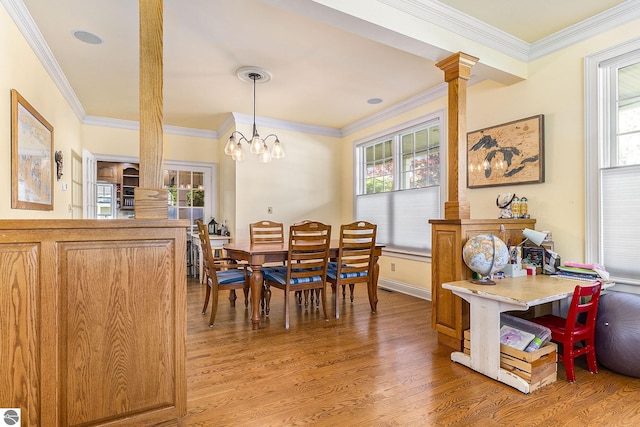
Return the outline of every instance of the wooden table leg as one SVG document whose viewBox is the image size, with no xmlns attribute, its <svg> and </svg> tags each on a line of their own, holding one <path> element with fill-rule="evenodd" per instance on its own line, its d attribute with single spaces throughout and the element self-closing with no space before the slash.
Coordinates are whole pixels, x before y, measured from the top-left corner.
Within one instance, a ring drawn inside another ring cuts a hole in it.
<svg viewBox="0 0 640 427">
<path fill-rule="evenodd" d="M 252 324 L 252 329 L 255 330 L 259 329 L 260 321 L 260 304 L 263 280 L 263 276 L 260 265 L 251 265 L 252 272 L 250 281 L 251 287 L 252 309 L 252 314 L 251 318 Z"/>
</svg>

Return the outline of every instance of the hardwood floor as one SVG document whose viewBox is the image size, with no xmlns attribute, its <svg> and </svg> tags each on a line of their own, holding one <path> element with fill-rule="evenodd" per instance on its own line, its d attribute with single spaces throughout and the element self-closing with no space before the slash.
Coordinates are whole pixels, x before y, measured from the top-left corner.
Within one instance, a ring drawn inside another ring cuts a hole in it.
<svg viewBox="0 0 640 427">
<path fill-rule="evenodd" d="M 640 424 L 640 379 L 622 376 L 601 367 L 598 375 L 589 374 L 583 360 L 576 365 L 577 384 L 568 384 L 562 364 L 558 364 L 558 381 L 531 394 L 526 395 L 449 360 L 450 349 L 437 344 L 436 335 L 430 326 L 430 302 L 401 294 L 379 290 L 378 314 L 370 314 L 365 286 L 356 287 L 355 303 L 343 302 L 340 319 L 323 320 L 320 309 L 305 309 L 291 305 L 291 329 L 284 330 L 283 293 L 274 288 L 270 318 L 265 318 L 259 331 L 251 331 L 250 311 L 244 308 L 244 297 L 240 294 L 235 308 L 230 308 L 226 293 L 221 296 L 216 322 L 212 330 L 208 326 L 208 317 L 200 314 L 205 287 L 190 279 L 188 286 L 188 322 L 187 345 L 188 413 L 177 425 L 184 426 L 473 426 L 624 426 Z"/>
</svg>

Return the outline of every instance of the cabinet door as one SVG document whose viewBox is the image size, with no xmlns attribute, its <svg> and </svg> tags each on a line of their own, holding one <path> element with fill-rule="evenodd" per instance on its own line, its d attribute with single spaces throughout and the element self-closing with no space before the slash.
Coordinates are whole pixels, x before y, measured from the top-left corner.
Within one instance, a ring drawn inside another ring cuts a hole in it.
<svg viewBox="0 0 640 427">
<path fill-rule="evenodd" d="M 108 162 L 103 162 L 99 161 L 97 164 L 97 180 L 106 182 L 114 184 L 118 183 L 119 170 L 118 163 Z"/>
</svg>

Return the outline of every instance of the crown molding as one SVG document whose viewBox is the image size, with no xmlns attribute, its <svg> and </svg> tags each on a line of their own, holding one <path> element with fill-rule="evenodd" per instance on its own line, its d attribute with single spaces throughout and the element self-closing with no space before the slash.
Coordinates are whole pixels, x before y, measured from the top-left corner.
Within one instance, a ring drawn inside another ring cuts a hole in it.
<svg viewBox="0 0 640 427">
<path fill-rule="evenodd" d="M 447 83 L 442 83 L 437 86 L 407 99 L 360 120 L 349 125 L 342 129 L 342 135 L 347 136 L 368 128 L 386 120 L 392 119 L 396 116 L 414 109 L 434 100 L 447 96 L 448 91 L 448 87 Z"/>
<path fill-rule="evenodd" d="M 29 45 L 62 94 L 65 99 L 78 118 L 82 121 L 86 114 L 84 109 L 51 51 L 22 0 L 0 0 Z"/>
<path fill-rule="evenodd" d="M 417 108 L 436 100 L 447 96 L 448 92 L 448 84 L 443 82 L 437 86 L 407 99 L 378 112 L 363 119 L 353 123 L 347 126 L 342 129 L 342 136 L 347 136 L 368 128 L 382 122 L 393 118 L 399 115 Z M 473 74 L 468 82 L 468 87 L 485 80 Z"/>
<path fill-rule="evenodd" d="M 533 43 L 529 53 L 529 60 L 535 60 L 594 36 L 634 20 L 640 18 L 640 0 L 629 0 L 589 18 Z"/>
<path fill-rule="evenodd" d="M 377 0 L 380 2 L 431 24 L 488 47 L 524 62 L 528 60 L 530 44 L 520 39 L 438 1 L 432 0 Z"/>
<path fill-rule="evenodd" d="M 255 116 L 256 126 L 261 126 L 309 134 L 319 135 L 339 138 L 343 135 L 339 129 L 321 126 L 311 125 L 295 122 Z M 253 115 L 232 112 L 231 115 L 232 123 L 253 125 Z M 228 130 L 228 121 L 225 121 L 218 131 L 219 134 L 223 134 L 224 130 Z"/>
<path fill-rule="evenodd" d="M 434 0 L 377 0 L 380 2 L 416 17 L 417 18 L 494 49 L 499 52 L 525 62 L 529 62 L 540 58 L 633 20 L 640 18 L 640 0 L 629 0 L 535 42 L 530 44 L 522 40 L 461 12 L 449 6 Z"/>
<path fill-rule="evenodd" d="M 96 116 L 86 116 L 82 122 L 85 125 L 97 126 L 130 130 L 139 131 L 140 126 L 138 121 L 125 120 L 108 118 Z M 202 138 L 207 139 L 218 139 L 218 134 L 214 131 L 189 128 L 167 125 L 163 125 L 163 132 L 167 134 Z"/>
</svg>

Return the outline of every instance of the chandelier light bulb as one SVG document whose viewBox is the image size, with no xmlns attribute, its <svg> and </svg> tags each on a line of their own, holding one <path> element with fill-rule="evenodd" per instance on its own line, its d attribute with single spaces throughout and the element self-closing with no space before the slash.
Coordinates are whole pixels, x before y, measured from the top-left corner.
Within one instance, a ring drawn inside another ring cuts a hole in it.
<svg viewBox="0 0 640 427">
<path fill-rule="evenodd" d="M 242 147 L 240 142 L 239 141 L 234 152 L 232 155 L 232 159 L 236 161 L 243 161 L 245 157 L 243 148 Z"/>
<path fill-rule="evenodd" d="M 277 138 L 273 147 L 272 152 L 271 154 L 273 158 L 278 159 L 285 157 L 285 153 L 283 148 L 278 139 Z"/>
<path fill-rule="evenodd" d="M 272 157 L 268 149 L 264 149 L 262 153 L 258 156 L 259 161 L 262 163 L 267 163 L 271 161 L 272 159 Z"/>
<path fill-rule="evenodd" d="M 232 155 L 236 150 L 236 143 L 235 136 L 231 135 L 229 138 L 227 143 L 224 149 L 225 154 L 230 155 Z"/>
<path fill-rule="evenodd" d="M 255 132 L 250 145 L 250 150 L 252 154 L 261 154 L 264 148 L 264 143 L 259 136 L 260 135 L 256 132 Z"/>
</svg>

